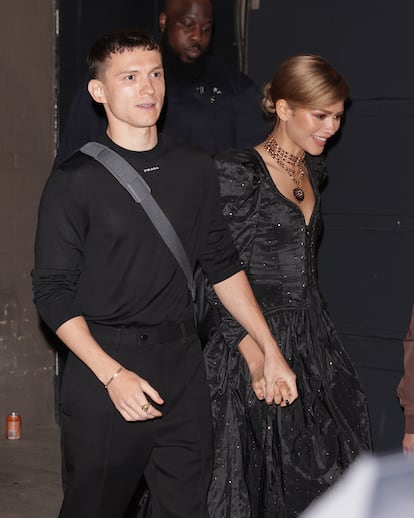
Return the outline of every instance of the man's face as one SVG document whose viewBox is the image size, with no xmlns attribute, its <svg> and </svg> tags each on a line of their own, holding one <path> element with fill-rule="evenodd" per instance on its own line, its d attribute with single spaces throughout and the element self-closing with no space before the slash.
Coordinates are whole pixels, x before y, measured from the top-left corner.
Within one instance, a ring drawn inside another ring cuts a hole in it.
<svg viewBox="0 0 414 518">
<path fill-rule="evenodd" d="M 91 80 L 89 84 L 89 90 L 93 98 L 104 105 L 109 124 L 127 128 L 142 128 L 155 127 L 162 108 L 165 92 L 164 76 L 161 56 L 159 51 L 136 48 L 111 55 L 103 69 L 99 80 Z"/>
<path fill-rule="evenodd" d="M 160 28 L 169 47 L 172 49 L 182 62 L 190 64 L 196 62 L 207 50 L 211 40 L 213 25 L 213 18 L 212 5 L 210 0 L 176 0 L 170 4 L 168 11 L 160 14 Z"/>
</svg>

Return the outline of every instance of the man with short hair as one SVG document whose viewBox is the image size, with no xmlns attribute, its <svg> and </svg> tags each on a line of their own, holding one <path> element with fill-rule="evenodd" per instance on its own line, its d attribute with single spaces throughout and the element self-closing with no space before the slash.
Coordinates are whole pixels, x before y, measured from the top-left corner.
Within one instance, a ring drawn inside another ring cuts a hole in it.
<svg viewBox="0 0 414 518">
<path fill-rule="evenodd" d="M 188 144 L 194 145 L 211 155 L 226 148 L 253 146 L 262 140 L 270 128 L 263 115 L 261 108 L 261 94 L 251 78 L 209 54 L 212 37 L 214 17 L 212 0 L 165 0 L 159 19 L 161 35 L 161 49 L 163 56 L 167 89 L 167 99 L 158 126 L 162 132 Z M 92 103 L 87 91 L 87 81 L 77 90 L 61 135 L 55 165 L 59 164 L 73 152 L 86 142 L 105 132 L 107 121 L 104 112 Z"/>
<path fill-rule="evenodd" d="M 207 493 L 212 469 L 212 448 L 210 402 L 201 348 L 193 322 L 193 303 L 184 274 L 144 211 L 103 165 L 79 150 L 51 173 L 40 202 L 33 275 L 34 298 L 41 317 L 69 349 L 61 390 L 63 460 L 66 470 L 66 487 L 59 518 L 123 518 L 140 481 L 144 475 L 151 492 L 153 518 L 207 518 Z M 206 154 L 158 134 L 156 124 L 162 108 L 165 89 L 161 54 L 152 36 L 144 32 L 106 34 L 91 49 L 88 60 L 91 76 L 88 89 L 93 99 L 104 106 L 108 121 L 107 133 L 97 140 L 119 154 L 141 174 L 180 238 L 192 268 L 199 262 L 224 306 L 244 327 L 265 353 L 265 398 L 268 403 L 287 405 L 297 398 L 295 377 L 270 333 L 249 285 L 221 212 L 218 183 L 211 159 Z"/>
</svg>

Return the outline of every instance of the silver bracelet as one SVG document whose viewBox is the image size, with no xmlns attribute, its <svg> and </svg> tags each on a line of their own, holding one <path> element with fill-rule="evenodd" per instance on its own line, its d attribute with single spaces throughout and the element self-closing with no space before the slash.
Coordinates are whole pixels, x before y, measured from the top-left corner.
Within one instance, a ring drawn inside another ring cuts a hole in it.
<svg viewBox="0 0 414 518">
<path fill-rule="evenodd" d="M 105 389 L 107 389 L 111 382 L 116 378 L 117 378 L 120 373 L 123 369 L 122 365 L 116 372 L 112 375 L 104 386 Z"/>
</svg>

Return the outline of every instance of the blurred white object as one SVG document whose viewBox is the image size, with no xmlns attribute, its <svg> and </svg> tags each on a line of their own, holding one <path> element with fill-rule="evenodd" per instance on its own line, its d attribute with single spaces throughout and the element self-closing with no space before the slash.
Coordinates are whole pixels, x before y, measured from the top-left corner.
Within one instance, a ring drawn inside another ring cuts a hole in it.
<svg viewBox="0 0 414 518">
<path fill-rule="evenodd" d="M 400 453 L 381 456 L 361 455 L 336 484 L 321 497 L 317 500 L 302 514 L 300 518 L 414 518 L 414 456 L 407 457 Z"/>
</svg>

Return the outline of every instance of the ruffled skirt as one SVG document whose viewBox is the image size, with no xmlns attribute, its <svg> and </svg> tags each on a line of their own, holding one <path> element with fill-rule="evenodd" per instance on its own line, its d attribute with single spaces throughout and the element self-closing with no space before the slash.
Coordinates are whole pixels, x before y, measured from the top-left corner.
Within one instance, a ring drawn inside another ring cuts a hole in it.
<svg viewBox="0 0 414 518">
<path fill-rule="evenodd" d="M 213 476 L 209 496 L 210 518 L 289 518 L 297 516 L 317 497 L 333 484 L 360 452 L 372 449 L 366 398 L 354 367 L 338 338 L 332 323 L 318 300 L 302 308 L 292 307 L 277 309 L 266 314 L 267 321 L 277 341 L 297 378 L 299 399 L 285 409 L 257 400 L 251 388 L 249 371 L 237 348 L 238 337 L 233 336 L 221 326 L 213 333 L 205 350 L 207 376 L 211 391 L 215 444 L 215 459 Z"/>
</svg>

